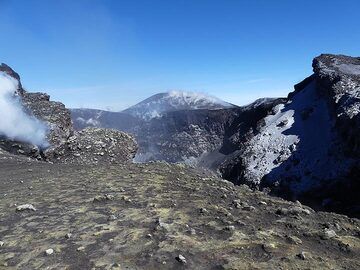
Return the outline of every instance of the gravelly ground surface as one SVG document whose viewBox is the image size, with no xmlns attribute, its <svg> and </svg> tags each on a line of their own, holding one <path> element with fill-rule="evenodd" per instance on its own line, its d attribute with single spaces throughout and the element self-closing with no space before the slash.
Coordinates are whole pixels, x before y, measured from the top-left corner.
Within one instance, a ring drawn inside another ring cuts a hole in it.
<svg viewBox="0 0 360 270">
<path fill-rule="evenodd" d="M 199 172 L 183 166 L 160 163 L 99 166 L 56 164 L 29 161 L 6 155 L 0 155 L 0 269 L 360 269 L 360 221 L 331 213 L 316 213 L 309 208 L 250 190 L 244 186 L 236 187 L 205 172 Z M 32 204 L 37 210 L 15 211 L 18 205 Z M 45 253 L 48 249 L 54 250 L 50 256 Z M 181 254 L 187 262 L 178 259 Z"/>
</svg>

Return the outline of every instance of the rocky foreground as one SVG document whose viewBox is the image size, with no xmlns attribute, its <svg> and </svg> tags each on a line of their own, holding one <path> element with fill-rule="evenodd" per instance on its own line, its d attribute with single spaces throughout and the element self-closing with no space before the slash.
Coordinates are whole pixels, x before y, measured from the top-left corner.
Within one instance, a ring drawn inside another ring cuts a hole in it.
<svg viewBox="0 0 360 270">
<path fill-rule="evenodd" d="M 235 186 L 206 172 L 200 172 L 184 166 L 161 163 L 92 166 L 77 164 L 54 164 L 29 160 L 25 158 L 2 153 L 0 160 L 0 269 L 360 269 L 360 220 L 336 214 L 316 212 L 305 206 L 269 196 L 257 191 L 252 191 L 244 185 Z"/>
</svg>

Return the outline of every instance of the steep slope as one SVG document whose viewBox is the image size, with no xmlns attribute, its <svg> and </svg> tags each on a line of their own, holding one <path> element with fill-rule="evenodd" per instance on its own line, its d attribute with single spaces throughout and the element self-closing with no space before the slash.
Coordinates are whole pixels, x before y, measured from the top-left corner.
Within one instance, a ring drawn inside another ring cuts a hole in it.
<svg viewBox="0 0 360 270">
<path fill-rule="evenodd" d="M 230 108 L 237 107 L 229 103 L 223 101 L 217 98 L 202 94 L 191 92 L 172 91 L 165 93 L 161 93 L 154 95 L 143 101 L 123 111 L 123 112 L 142 119 L 148 120 L 159 117 L 168 112 L 184 110 L 194 110 L 203 109 L 214 110 L 226 108 Z"/>
<path fill-rule="evenodd" d="M 314 74 L 295 87 L 295 91 L 289 95 L 288 102 L 275 107 L 272 114 L 264 118 L 258 132 L 239 145 L 238 150 L 234 152 L 232 157 L 222 164 L 220 169 L 224 177 L 236 183 L 246 183 L 252 186 L 270 187 L 273 192 L 284 197 L 292 199 L 301 199 L 309 203 L 320 205 L 330 210 L 342 211 L 358 216 L 360 207 L 357 195 L 360 189 L 357 179 L 359 172 L 359 132 L 360 76 L 358 70 L 360 66 L 359 58 L 329 55 L 321 55 L 313 60 Z"/>
<path fill-rule="evenodd" d="M 274 105 L 282 101 L 282 99 L 272 99 L 265 102 L 261 102 L 257 101 L 247 106 L 234 108 L 215 110 L 190 110 L 170 112 L 165 114 L 159 118 L 155 118 L 147 122 L 136 134 L 140 147 L 135 159 L 136 161 L 163 160 L 170 162 L 184 162 L 195 165 L 202 165 L 216 169 L 216 164 L 226 156 L 230 150 L 234 151 L 236 144 L 230 142 L 236 137 L 229 138 L 229 135 L 236 130 L 237 138 L 244 136 L 251 128 L 256 126 L 257 121 L 263 118 Z"/>
</svg>

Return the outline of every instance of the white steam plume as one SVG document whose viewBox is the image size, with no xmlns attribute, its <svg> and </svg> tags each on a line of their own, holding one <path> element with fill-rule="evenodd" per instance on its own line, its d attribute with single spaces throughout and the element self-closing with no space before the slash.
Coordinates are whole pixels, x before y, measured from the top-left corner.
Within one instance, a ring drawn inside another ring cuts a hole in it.
<svg viewBox="0 0 360 270">
<path fill-rule="evenodd" d="M 0 72 L 0 117 L 1 115 L 0 124 L 0 135 L 7 137 L 9 139 L 33 144 L 45 149 L 49 145 L 46 139 L 46 135 L 48 130 L 46 125 L 34 117 L 26 114 L 19 99 L 15 94 L 18 87 L 18 81 L 3 72 Z"/>
</svg>

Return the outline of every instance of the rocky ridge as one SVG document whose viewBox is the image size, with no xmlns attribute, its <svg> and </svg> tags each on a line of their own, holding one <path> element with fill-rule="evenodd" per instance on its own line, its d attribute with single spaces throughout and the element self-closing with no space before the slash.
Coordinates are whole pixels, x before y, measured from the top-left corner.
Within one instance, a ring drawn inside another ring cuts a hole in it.
<svg viewBox="0 0 360 270">
<path fill-rule="evenodd" d="M 219 167 L 225 178 L 239 184 L 246 183 L 255 187 L 269 188 L 276 194 L 293 200 L 300 199 L 306 202 L 328 210 L 345 212 L 349 214 L 358 216 L 360 207 L 356 195 L 360 188 L 357 179 L 359 175 L 359 151 L 358 147 L 359 121 L 359 96 L 360 90 L 359 59 L 345 56 L 321 55 L 313 60 L 314 74 L 295 86 L 295 91 L 289 94 L 288 101 L 273 108 L 273 112 L 264 118 L 257 132 L 240 144 L 238 150 Z"/>
<path fill-rule="evenodd" d="M 31 93 L 26 91 L 22 86 L 19 75 L 6 64 L 0 64 L 0 72 L 4 72 L 17 80 L 18 84 L 17 94 L 20 98 L 23 105 L 27 113 L 34 116 L 45 123 L 49 130 L 47 137 L 50 146 L 45 149 L 41 149 L 37 146 L 22 142 L 18 142 L 12 141 L 4 137 L 0 139 L 0 147 L 4 150 L 13 153 L 28 156 L 40 160 L 44 160 L 54 162 L 65 162 L 98 163 L 99 161 L 114 162 L 118 162 L 131 161 L 135 154 L 137 149 L 136 143 L 132 137 L 122 132 L 115 130 L 88 129 L 80 132 L 75 131 L 72 123 L 70 111 L 60 102 L 50 101 L 50 96 L 44 93 Z M 100 150 L 104 148 L 108 150 Z"/>
</svg>

